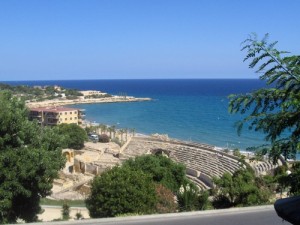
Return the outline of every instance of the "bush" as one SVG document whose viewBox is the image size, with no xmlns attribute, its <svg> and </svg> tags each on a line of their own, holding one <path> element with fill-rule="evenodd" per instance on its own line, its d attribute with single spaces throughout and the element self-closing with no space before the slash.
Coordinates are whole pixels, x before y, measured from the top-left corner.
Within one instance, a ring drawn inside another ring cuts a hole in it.
<svg viewBox="0 0 300 225">
<path fill-rule="evenodd" d="M 236 148 L 236 149 L 233 150 L 233 155 L 237 157 L 241 157 L 241 155 L 240 150 Z"/>
<path fill-rule="evenodd" d="M 163 185 L 167 188 L 176 193 L 182 185 L 185 184 L 186 180 L 185 166 L 183 164 L 179 164 L 174 162 L 170 159 L 161 155 L 142 155 L 144 156 L 139 156 L 134 159 L 130 159 L 123 163 L 123 167 L 124 166 L 128 167 L 133 170 L 140 170 L 145 173 L 150 174 L 154 182 L 159 183 Z"/>
<path fill-rule="evenodd" d="M 75 216 L 76 216 L 76 220 L 79 220 L 83 219 L 83 214 L 82 216 L 81 212 L 77 212 Z"/>
<path fill-rule="evenodd" d="M 108 143 L 110 140 L 109 136 L 105 134 L 101 134 L 100 136 L 99 134 L 99 142 L 104 143 Z"/>
<path fill-rule="evenodd" d="M 63 206 L 62 207 L 62 219 L 65 220 L 69 220 L 70 218 L 70 207 L 67 202 L 64 202 Z"/>
<path fill-rule="evenodd" d="M 88 208 L 90 216 L 93 218 L 110 217 L 114 217 L 118 215 L 131 213 L 138 214 L 149 214 L 154 212 L 155 207 L 157 200 L 154 182 L 152 180 L 150 176 L 140 171 L 135 171 L 131 170 L 127 167 L 119 167 L 117 166 L 112 169 L 101 174 L 101 177 L 95 177 L 92 183 L 91 193 L 86 202 L 86 207 Z"/>
<path fill-rule="evenodd" d="M 198 188 L 192 183 L 188 182 L 187 184 L 181 186 L 181 187 L 178 192 L 177 196 L 179 208 L 180 211 L 191 211 L 198 210 L 199 208 L 199 204 L 198 200 L 199 192 Z"/>
<path fill-rule="evenodd" d="M 64 137 L 65 147 L 74 149 L 78 150 L 83 148 L 84 146 L 84 141 L 88 140 L 86 131 L 78 125 L 76 124 L 62 124 L 58 126 L 59 131 L 59 135 L 60 134 Z"/>
<path fill-rule="evenodd" d="M 272 192 L 268 189 L 270 188 L 263 179 L 256 178 L 254 172 L 251 170 L 238 170 L 232 174 L 226 173 L 220 178 L 215 178 L 213 179 L 216 186 L 216 190 L 213 202 L 214 207 L 217 208 L 235 207 L 242 206 L 247 206 L 264 204 L 268 203 Z"/>
<path fill-rule="evenodd" d="M 173 213 L 177 211 L 178 205 L 175 201 L 173 192 L 169 189 L 160 184 L 157 184 L 156 186 L 156 190 L 158 201 L 156 205 L 156 212 L 159 213 Z"/>
</svg>

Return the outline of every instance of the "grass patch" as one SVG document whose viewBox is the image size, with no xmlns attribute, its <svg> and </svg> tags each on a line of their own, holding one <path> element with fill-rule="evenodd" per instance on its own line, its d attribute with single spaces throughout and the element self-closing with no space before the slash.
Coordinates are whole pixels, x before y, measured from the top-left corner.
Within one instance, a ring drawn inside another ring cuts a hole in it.
<svg viewBox="0 0 300 225">
<path fill-rule="evenodd" d="M 66 201 L 67 203 L 70 207 L 86 207 L 84 200 L 56 200 L 44 198 L 42 198 L 40 202 L 40 205 L 44 205 L 57 206 L 63 206 L 63 205 Z"/>
</svg>

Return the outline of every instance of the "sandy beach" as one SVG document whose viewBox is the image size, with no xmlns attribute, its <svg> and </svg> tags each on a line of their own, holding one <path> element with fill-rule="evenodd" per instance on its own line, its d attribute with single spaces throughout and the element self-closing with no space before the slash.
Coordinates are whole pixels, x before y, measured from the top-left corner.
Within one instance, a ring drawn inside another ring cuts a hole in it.
<svg viewBox="0 0 300 225">
<path fill-rule="evenodd" d="M 26 103 L 27 107 L 32 108 L 39 107 L 58 106 L 66 105 L 81 104 L 86 104 L 105 103 L 109 103 L 128 102 L 151 101 L 153 99 L 149 98 L 142 98 L 130 97 L 116 96 L 112 96 L 114 97 L 99 98 L 79 99 L 70 100 L 66 99 L 60 99 L 48 100 L 40 102 L 30 102 Z"/>
</svg>

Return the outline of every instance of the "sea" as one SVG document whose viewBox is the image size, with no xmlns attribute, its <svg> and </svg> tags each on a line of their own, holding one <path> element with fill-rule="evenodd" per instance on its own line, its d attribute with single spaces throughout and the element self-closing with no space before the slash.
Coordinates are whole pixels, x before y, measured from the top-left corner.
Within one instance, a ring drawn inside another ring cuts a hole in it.
<svg viewBox="0 0 300 225">
<path fill-rule="evenodd" d="M 238 135 L 235 123 L 244 117 L 239 114 L 230 114 L 228 111 L 229 95 L 247 93 L 256 90 L 265 86 L 264 82 L 258 79 L 148 79 L 141 79 L 137 80 L 125 79 L 123 80 L 66 80 L 32 81 L 11 81 L 6 83 L 13 85 L 55 85 L 82 90 L 97 90 L 116 95 L 124 95 L 138 97 L 150 97 L 153 101 L 122 103 L 106 103 L 73 105 L 73 107 L 81 108 L 86 110 L 86 119 L 92 122 L 115 126 L 121 128 L 135 129 L 137 133 L 148 134 L 167 134 L 170 138 L 174 138 L 182 140 L 210 144 L 221 148 L 225 148 L 245 150 L 250 147 L 268 144 L 264 139 L 264 134 L 260 132 L 256 132 L 245 127 L 242 131 L 241 135 Z"/>
</svg>

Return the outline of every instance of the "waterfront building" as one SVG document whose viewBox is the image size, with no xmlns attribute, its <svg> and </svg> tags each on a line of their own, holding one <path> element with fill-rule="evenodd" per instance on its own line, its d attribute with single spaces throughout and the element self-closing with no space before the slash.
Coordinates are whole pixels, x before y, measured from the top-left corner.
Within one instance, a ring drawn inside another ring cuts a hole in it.
<svg viewBox="0 0 300 225">
<path fill-rule="evenodd" d="M 79 125 L 82 124 L 84 116 L 85 116 L 84 112 L 85 111 L 81 109 L 62 107 L 40 107 L 38 108 L 30 108 L 29 117 L 30 120 L 37 120 L 41 125 L 52 126 L 62 124 L 64 123 L 69 124 L 75 124 Z"/>
<path fill-rule="evenodd" d="M 106 95 L 107 93 L 99 91 L 93 90 L 88 90 L 84 91 L 80 91 L 81 94 L 85 97 L 87 97 L 95 95 Z"/>
</svg>

